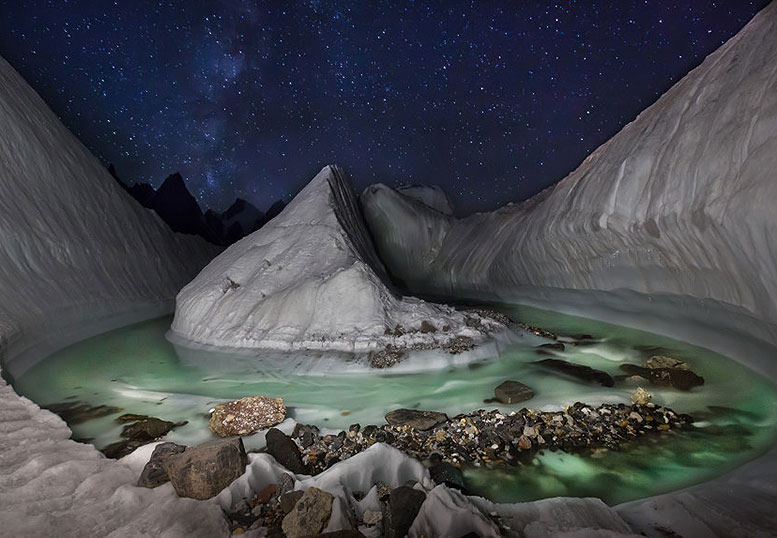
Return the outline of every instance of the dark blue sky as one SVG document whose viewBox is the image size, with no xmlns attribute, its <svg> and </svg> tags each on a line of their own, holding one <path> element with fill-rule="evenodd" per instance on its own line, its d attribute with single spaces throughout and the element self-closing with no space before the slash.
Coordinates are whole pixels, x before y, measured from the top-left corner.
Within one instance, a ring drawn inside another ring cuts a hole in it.
<svg viewBox="0 0 777 538">
<path fill-rule="evenodd" d="M 288 200 L 324 164 L 337 161 L 346 167 L 358 189 L 372 183 L 437 183 L 452 193 L 460 210 L 489 209 L 508 201 L 526 198 L 562 178 L 589 154 L 749 21 L 769 0 L 642 0 L 542 2 L 531 1 L 477 2 L 446 1 L 368 2 L 364 1 L 250 2 L 237 0 L 153 2 L 139 0 L 37 1 L 0 0 L 0 52 L 36 89 L 76 135 L 106 163 L 113 162 L 124 180 L 160 183 L 168 174 L 179 170 L 203 206 L 223 209 L 238 195 L 264 209 L 279 197 Z"/>
</svg>

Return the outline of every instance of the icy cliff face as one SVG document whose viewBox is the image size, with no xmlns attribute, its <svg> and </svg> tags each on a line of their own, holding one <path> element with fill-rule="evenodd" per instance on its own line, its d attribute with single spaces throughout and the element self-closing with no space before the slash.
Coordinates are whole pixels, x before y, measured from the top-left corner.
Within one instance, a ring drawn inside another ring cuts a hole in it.
<svg viewBox="0 0 777 538">
<path fill-rule="evenodd" d="M 22 352 L 48 338 L 58 338 L 60 344 L 88 336 L 83 325 L 107 327 L 169 310 L 171 298 L 217 250 L 199 239 L 173 234 L 157 215 L 143 208 L 122 191 L 98 160 L 61 124 L 55 115 L 4 59 L 0 58 L 0 295 L 0 366 L 7 372 Z M 58 417 L 19 396 L 0 378 L 0 529 L 9 536 L 87 536 L 115 534 L 124 536 L 159 535 L 171 536 L 227 533 L 218 509 L 155 493 L 138 492 L 131 484 L 137 479 L 137 470 L 104 458 L 94 447 L 69 440 L 70 430 Z"/>
<path fill-rule="evenodd" d="M 485 290 L 499 292 L 527 286 L 609 290 L 624 288 L 646 293 L 666 293 L 709 298 L 742 307 L 764 320 L 777 321 L 777 107 L 777 3 L 772 3 L 739 33 L 593 154 L 565 180 L 526 202 L 455 221 L 431 215 L 385 187 L 370 187 L 363 196 L 366 217 L 386 265 L 413 289 L 452 294 L 476 294 Z"/>
<path fill-rule="evenodd" d="M 363 222 L 360 207 L 347 181 L 338 168 L 329 166 L 323 169 L 274 220 L 228 249 L 205 268 L 177 297 L 176 313 L 172 328 L 175 336 L 197 343 L 229 348 L 322 349 L 358 351 L 380 348 L 389 344 L 404 347 L 423 345 L 441 345 L 457 336 L 483 337 L 479 331 L 467 326 L 465 315 L 451 308 L 397 295 L 393 290 Z"/>
<path fill-rule="evenodd" d="M 156 215 L 141 207 L 118 186 L 98 160 L 63 126 L 55 115 L 5 60 L 0 58 L 0 193 L 0 298 L 0 351 L 22 331 L 46 318 L 60 317 L 66 309 L 69 315 L 97 313 L 97 309 L 108 303 L 155 302 L 170 298 L 217 251 L 200 240 L 173 234 Z"/>
</svg>

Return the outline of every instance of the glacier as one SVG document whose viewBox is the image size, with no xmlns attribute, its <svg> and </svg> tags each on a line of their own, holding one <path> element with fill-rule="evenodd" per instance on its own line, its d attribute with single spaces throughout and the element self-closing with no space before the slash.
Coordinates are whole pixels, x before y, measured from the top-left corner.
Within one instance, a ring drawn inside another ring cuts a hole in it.
<svg viewBox="0 0 777 538">
<path fill-rule="evenodd" d="M 777 2 L 772 2 L 744 29 L 588 159 L 565 180 L 530 201 L 457 220 L 437 188 L 396 191 L 376 185 L 363 193 L 362 204 L 383 263 L 402 285 L 432 294 L 504 298 L 548 306 L 667 334 L 719 350 L 776 381 L 777 320 L 774 221 L 770 206 L 775 200 L 777 160 Z M 0 58 L 0 185 L 6 194 L 0 203 L 0 352 L 5 376 L 22 370 L 30 358 L 106 329 L 168 311 L 172 298 L 218 251 L 196 239 L 172 235 L 157 216 L 135 205 L 11 67 Z M 107 460 L 91 446 L 69 440 L 70 431 L 59 418 L 17 394 L 0 379 L 0 526 L 12 536 L 225 536 L 229 533 L 220 511 L 284 473 L 266 455 L 253 455 L 245 474 L 211 502 L 177 498 L 169 485 L 150 491 L 133 485 L 153 446 L 144 447 L 118 462 Z M 676 492 L 611 508 L 596 499 L 554 499 L 517 505 L 499 505 L 463 496 L 440 485 L 428 492 L 430 501 L 414 524 L 410 536 L 444 533 L 454 521 L 458 530 L 476 529 L 483 536 L 497 535 L 492 523 L 478 514 L 494 511 L 510 518 L 509 536 L 663 536 L 661 526 L 685 536 L 772 536 L 776 525 L 777 448 L 719 479 Z M 351 488 L 361 487 L 377 473 L 391 485 L 412 479 L 429 488 L 427 471 L 389 447 L 377 445 L 361 459 L 344 461 L 318 477 L 295 477 L 295 487 L 321 485 L 339 497 L 339 506 L 352 506 Z M 349 244 L 344 268 L 400 303 L 371 253 L 359 252 L 359 240 Z M 200 322 L 181 322 L 180 329 L 218 341 L 217 331 L 235 330 L 203 314 Z M 315 335 L 315 324 L 295 326 L 296 335 Z M 340 512 L 329 530 L 348 519 Z M 349 340 L 355 346 L 361 333 L 354 329 Z M 471 514 L 464 523 L 450 514 Z"/>
<path fill-rule="evenodd" d="M 492 332 L 505 332 L 504 325 L 486 316 L 458 311 L 451 307 L 399 295 L 393 288 L 364 224 L 359 204 L 343 172 L 337 166 L 325 166 L 279 215 L 263 227 L 230 247 L 206 266 L 196 278 L 182 289 L 177 298 L 171 337 L 179 343 L 238 349 L 309 350 L 321 349 L 352 352 L 363 352 L 391 346 L 395 349 L 443 347 L 463 337 L 482 343 Z M 467 322 L 471 317 L 477 317 L 477 323 Z"/>
</svg>

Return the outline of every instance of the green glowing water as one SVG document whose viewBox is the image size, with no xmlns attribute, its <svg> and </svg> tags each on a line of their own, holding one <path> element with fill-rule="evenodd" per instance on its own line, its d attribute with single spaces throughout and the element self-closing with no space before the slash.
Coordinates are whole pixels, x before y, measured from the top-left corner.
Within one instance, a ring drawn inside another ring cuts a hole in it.
<svg viewBox="0 0 777 538">
<path fill-rule="evenodd" d="M 627 402 L 634 386 L 596 387 L 555 376 L 530 364 L 540 358 L 533 347 L 545 341 L 528 334 L 496 359 L 475 364 L 415 373 L 347 373 L 347 365 L 337 375 L 291 375 L 280 366 L 257 365 L 256 360 L 214 353 L 205 361 L 188 359 L 164 338 L 172 318 L 166 317 L 122 328 L 75 344 L 36 364 L 15 381 L 15 390 L 42 405 L 71 401 L 118 406 L 125 412 L 146 414 L 173 421 L 190 421 L 167 436 L 171 440 L 192 445 L 212 438 L 207 428 L 208 411 L 219 402 L 251 395 L 282 396 L 293 419 L 331 429 L 345 428 L 351 423 L 380 424 L 386 411 L 400 407 L 441 410 L 451 415 L 485 407 L 509 412 L 524 406 L 551 411 L 579 401 L 591 404 Z M 508 470 L 468 469 L 465 474 L 472 491 L 499 502 L 513 502 L 555 496 L 597 496 L 612 504 L 672 490 L 711 478 L 763 453 L 774 441 L 777 431 L 777 391 L 774 386 L 739 364 L 707 350 L 646 332 L 519 306 L 510 313 L 514 318 L 564 334 L 591 334 L 602 342 L 588 346 L 567 346 L 562 358 L 619 375 L 618 365 L 625 361 L 640 364 L 658 348 L 686 361 L 695 372 L 705 377 L 705 385 L 686 393 L 650 386 L 655 402 L 694 416 L 697 420 L 694 430 L 668 433 L 641 439 L 620 451 L 578 455 L 557 452 L 538 455 L 532 464 Z M 119 439 L 120 425 L 113 421 L 117 414 L 71 425 L 74 438 L 89 440 L 100 448 Z M 493 395 L 493 388 L 506 379 L 516 379 L 535 388 L 536 398 L 515 407 L 482 403 Z M 249 436 L 247 447 L 256 446 Z"/>
</svg>

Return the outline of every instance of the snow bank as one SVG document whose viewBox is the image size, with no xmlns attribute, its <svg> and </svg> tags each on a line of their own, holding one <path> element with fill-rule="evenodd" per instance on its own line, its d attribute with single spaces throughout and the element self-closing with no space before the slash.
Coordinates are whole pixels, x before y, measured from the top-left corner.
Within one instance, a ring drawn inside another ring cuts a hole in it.
<svg viewBox="0 0 777 538">
<path fill-rule="evenodd" d="M 477 294 L 484 290 L 500 291 L 526 285 L 565 288 L 610 290 L 624 288 L 646 293 L 666 293 L 713 299 L 743 307 L 762 319 L 777 323 L 777 221 L 773 207 L 777 198 L 777 37 L 777 4 L 772 3 L 739 33 L 593 154 L 567 178 L 526 202 L 457 220 L 419 208 L 406 196 L 384 187 L 369 187 L 363 195 L 365 215 L 386 265 L 414 290 L 435 291 L 440 294 Z M 419 253 L 418 237 L 423 237 L 424 252 Z"/>
<path fill-rule="evenodd" d="M 230 247 L 212 262 L 178 294 L 172 334 L 175 340 L 226 348 L 258 348 L 282 350 L 319 349 L 346 351 L 365 351 L 392 345 L 404 348 L 422 345 L 440 346 L 458 336 L 468 336 L 478 341 L 484 339 L 485 333 L 468 326 L 466 316 L 451 307 L 429 303 L 412 297 L 401 297 L 394 291 L 363 222 L 360 208 L 344 176 L 337 167 L 326 166 L 276 218 L 259 230 Z M 492 320 L 483 319 L 484 327 L 499 330 L 505 328 Z"/>
<path fill-rule="evenodd" d="M 173 234 L 157 216 L 138 205 L 116 183 L 95 157 L 74 137 L 4 59 L 0 58 L 0 193 L 0 287 L 0 358 L 6 377 L 24 369 L 32 348 L 39 353 L 113 327 L 169 311 L 171 297 L 216 251 L 201 240 Z M 160 491 L 134 488 L 138 474 L 125 465 L 104 458 L 94 447 L 69 440 L 70 431 L 59 418 L 17 394 L 0 379 L 0 527 L 6 536 L 212 536 L 228 532 L 218 509 Z"/>
</svg>

